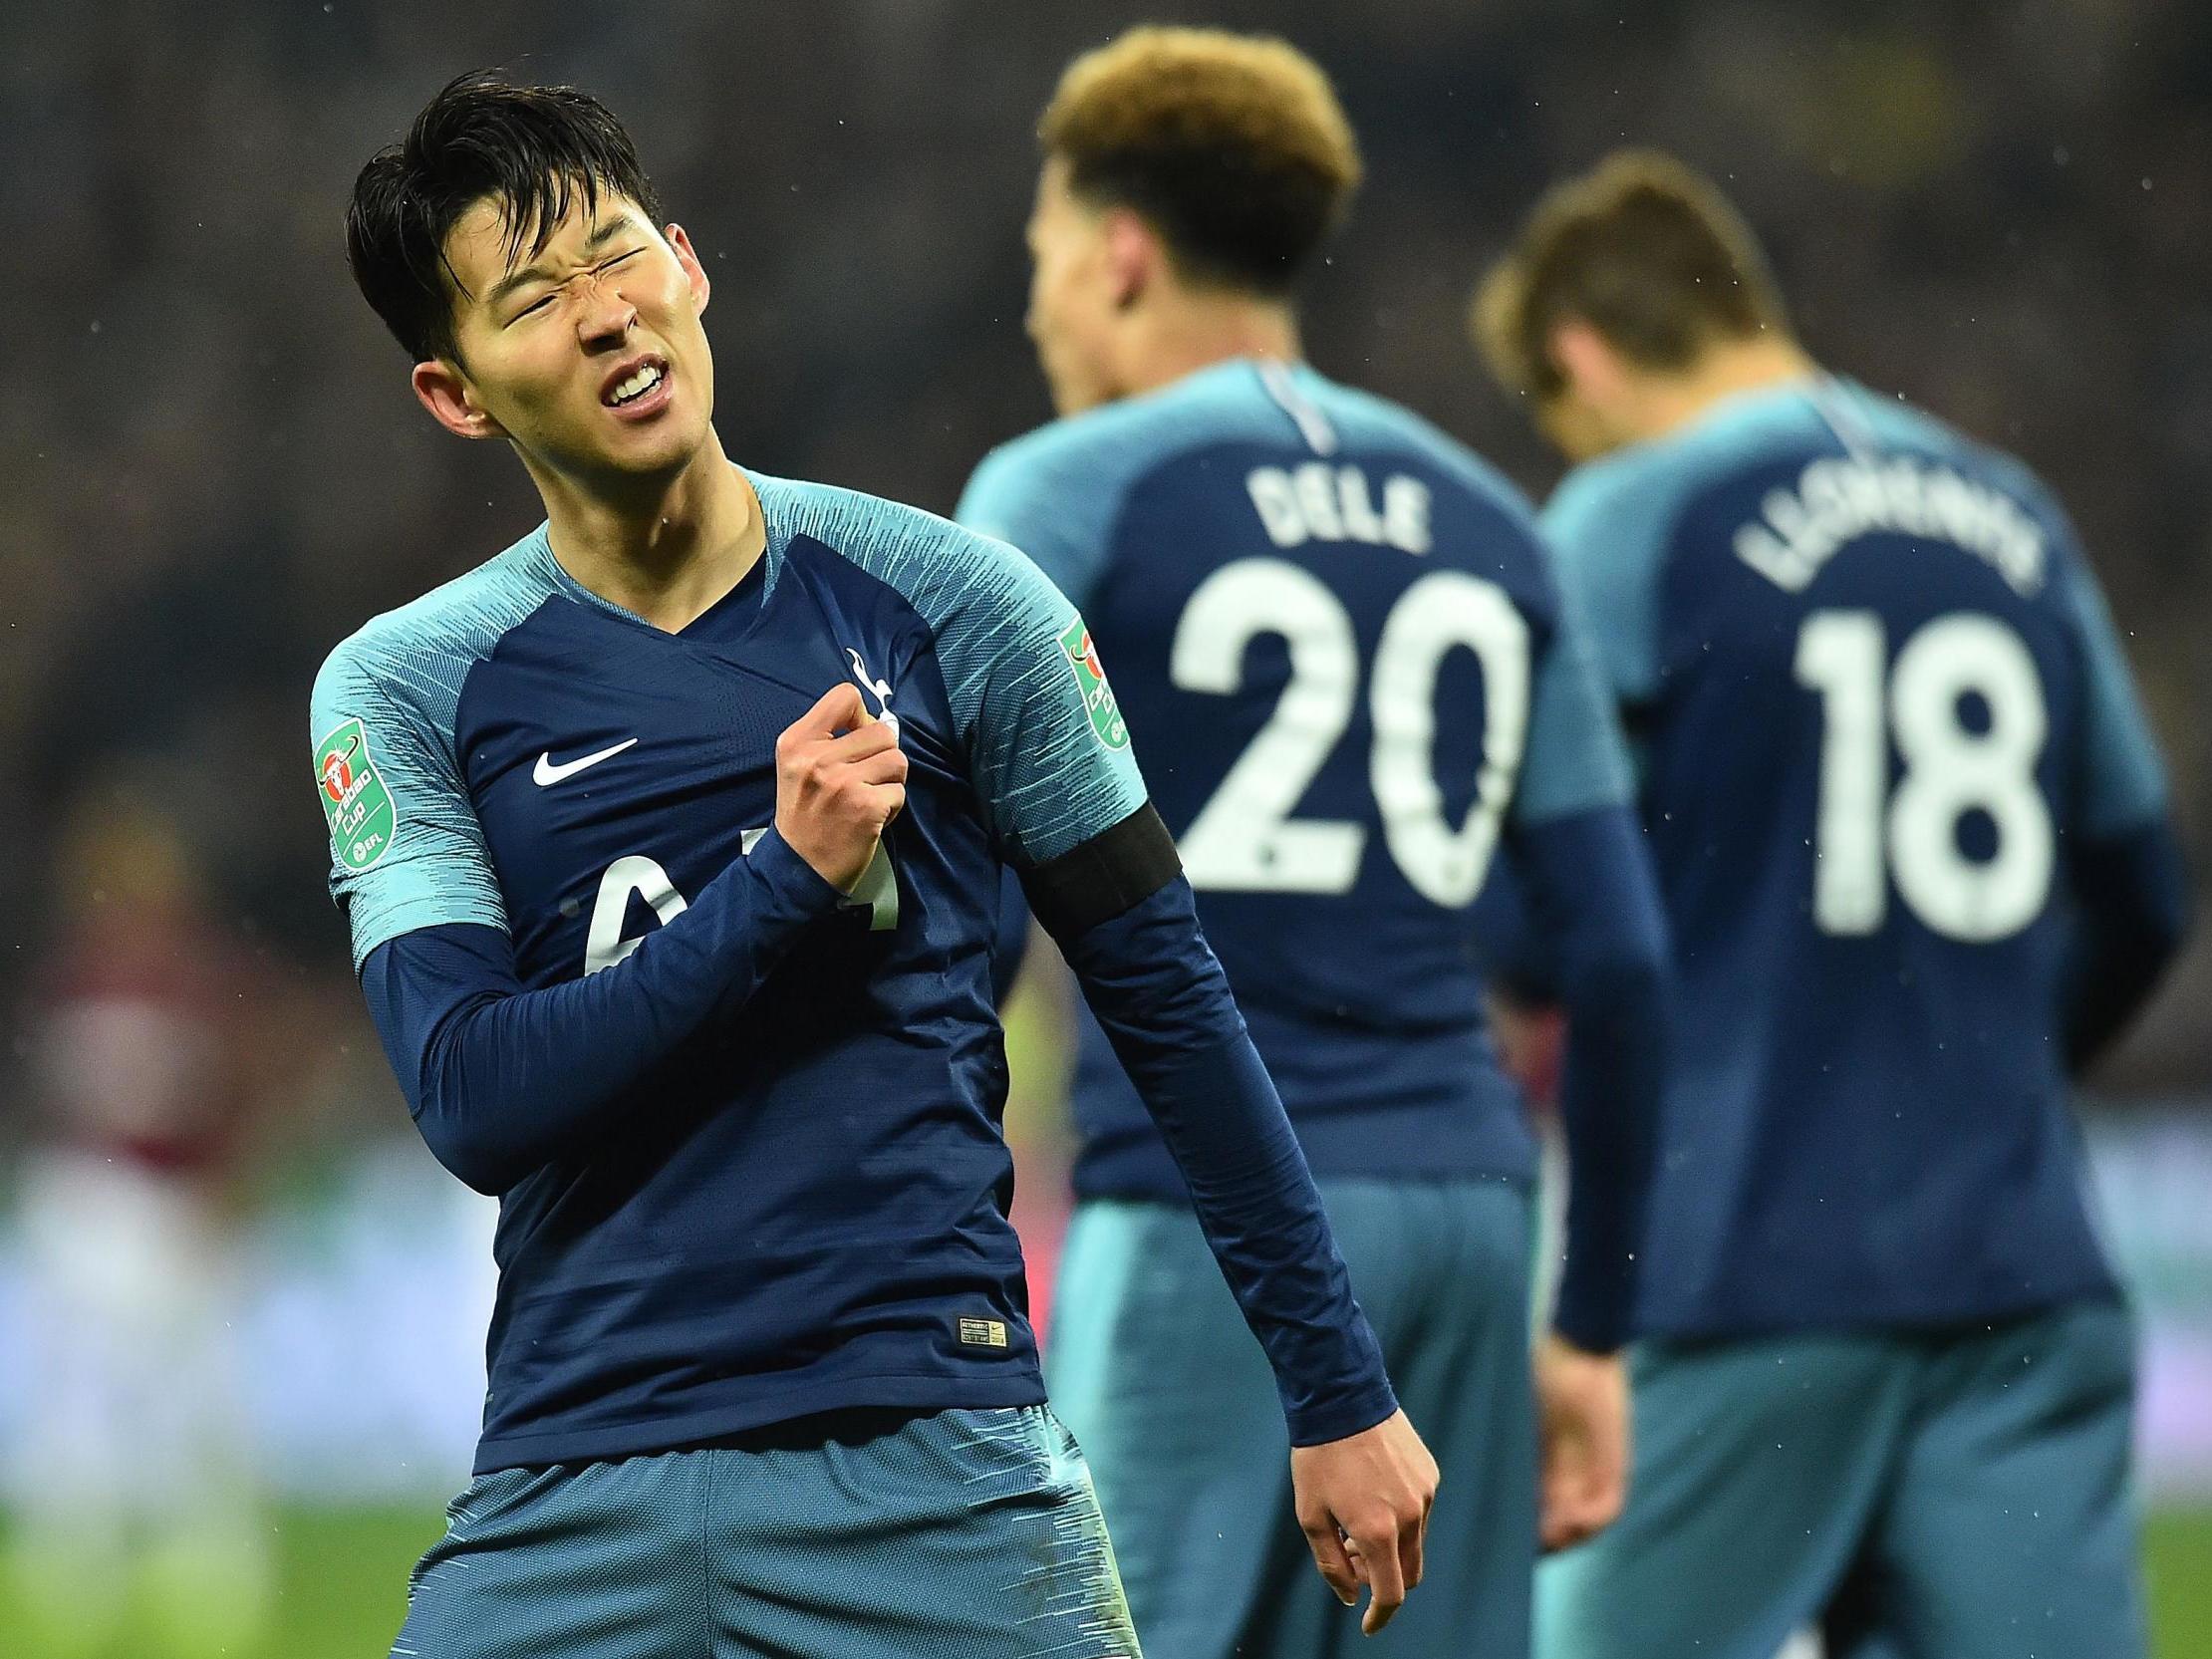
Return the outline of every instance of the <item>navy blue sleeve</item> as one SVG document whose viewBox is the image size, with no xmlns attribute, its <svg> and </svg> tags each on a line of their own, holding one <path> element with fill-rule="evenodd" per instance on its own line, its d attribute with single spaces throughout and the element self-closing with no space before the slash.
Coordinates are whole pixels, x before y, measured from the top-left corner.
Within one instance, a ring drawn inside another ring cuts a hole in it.
<svg viewBox="0 0 2212 1659">
<path fill-rule="evenodd" d="M 1561 1095 L 1569 1165 L 1565 1259 L 1553 1321 L 1560 1334 L 1591 1352 L 1611 1352 L 1630 1334 L 1666 1064 L 1668 958 L 1663 920 L 1638 826 L 1627 807 L 1609 806 L 1522 827 L 1512 844 L 1515 864 L 1535 928 L 1545 942 L 1545 967 L 1568 1017 Z"/>
<path fill-rule="evenodd" d="M 1515 871 L 1511 857 L 1493 863 L 1470 917 L 1473 952 L 1490 987 L 1521 1004 L 1551 1005 L 1559 1000 L 1556 967 L 1548 940 L 1536 929 L 1522 881 Z"/>
<path fill-rule="evenodd" d="M 495 1196 L 554 1159 L 582 1151 L 638 1111 L 635 1085 L 712 1017 L 748 998 L 806 924 L 836 908 L 841 896 L 772 831 L 710 883 L 685 912 L 649 936 L 626 959 L 580 979 L 528 990 L 516 978 L 511 945 L 503 930 L 480 924 L 449 924 L 409 932 L 378 946 L 364 963 L 362 977 L 373 1019 L 419 1130 L 439 1162 L 473 1189 Z"/>
<path fill-rule="evenodd" d="M 1303 1154 L 1199 924 L 1191 887 L 1180 874 L 1118 914 L 1081 928 L 1054 926 L 1067 915 L 1032 886 L 1031 896 L 1184 1175 L 1208 1243 L 1272 1366 L 1293 1445 L 1319 1445 L 1374 1427 L 1397 1409 L 1377 1340 L 1356 1301 Z"/>
<path fill-rule="evenodd" d="M 1017 874 L 1009 868 L 1002 871 L 1000 896 L 991 963 L 991 985 L 994 1005 L 1003 1008 L 1017 980 L 1026 958 L 1029 941 L 1030 913 Z"/>
<path fill-rule="evenodd" d="M 2183 856 L 2170 824 L 2161 814 L 2130 834 L 2075 840 L 2071 853 L 2074 923 L 2065 979 L 2064 1025 L 2069 1068 L 2076 1074 L 2094 1062 L 2138 1012 L 2185 938 L 2190 898 Z"/>
</svg>

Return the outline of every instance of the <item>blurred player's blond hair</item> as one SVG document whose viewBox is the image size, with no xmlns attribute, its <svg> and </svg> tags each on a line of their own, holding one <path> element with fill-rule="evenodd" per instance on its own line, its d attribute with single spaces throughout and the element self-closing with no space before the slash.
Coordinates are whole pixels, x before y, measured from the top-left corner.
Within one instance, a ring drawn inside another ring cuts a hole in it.
<svg viewBox="0 0 2212 1659">
<path fill-rule="evenodd" d="M 1750 226 L 1711 181 L 1670 155 L 1651 149 L 1624 149 L 1608 156 L 1589 172 L 1556 185 L 1537 202 L 1507 255 L 1488 273 L 1477 291 L 1470 320 L 1475 343 L 1495 377 L 1509 390 L 1548 400 L 1564 385 L 1548 344 L 1560 324 L 1575 320 L 1594 328 L 1621 355 L 1648 371 L 1686 371 L 1716 342 L 1763 337 L 1790 339 L 1789 323 L 1778 286 Z"/>
<path fill-rule="evenodd" d="M 1356 139 L 1328 78 L 1314 62 L 1282 40 L 1195 28 L 1140 27 L 1073 61 L 1039 122 L 1039 138 L 1047 156 L 1065 162 L 1072 192 L 1099 205 L 1129 206 L 1154 226 L 1186 281 L 1287 294 L 1309 257 L 1340 221 L 1363 175 Z"/>
</svg>

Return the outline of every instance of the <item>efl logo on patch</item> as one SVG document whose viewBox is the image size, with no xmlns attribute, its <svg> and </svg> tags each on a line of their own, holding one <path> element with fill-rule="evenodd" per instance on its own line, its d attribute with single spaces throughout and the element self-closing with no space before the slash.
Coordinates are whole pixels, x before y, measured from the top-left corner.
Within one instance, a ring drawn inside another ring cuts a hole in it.
<svg viewBox="0 0 2212 1659">
<path fill-rule="evenodd" d="M 1078 615 L 1057 642 L 1071 667 L 1095 733 L 1110 749 L 1127 749 L 1129 742 L 1128 731 L 1087 627 Z"/>
<path fill-rule="evenodd" d="M 963 1345 L 1004 1350 L 1009 1346 L 1007 1324 L 1001 1320 L 963 1317 L 958 1322 L 959 1339 Z"/>
<path fill-rule="evenodd" d="M 358 719 L 348 719 L 316 745 L 316 766 L 321 798 L 336 857 L 349 870 L 366 871 L 387 853 L 397 828 L 396 802 L 368 752 L 364 728 Z"/>
</svg>

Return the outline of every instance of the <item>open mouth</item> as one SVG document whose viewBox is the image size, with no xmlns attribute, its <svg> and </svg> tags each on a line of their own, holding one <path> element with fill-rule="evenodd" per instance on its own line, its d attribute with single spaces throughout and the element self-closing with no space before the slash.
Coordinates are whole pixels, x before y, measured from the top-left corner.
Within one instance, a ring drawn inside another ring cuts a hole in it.
<svg viewBox="0 0 2212 1659">
<path fill-rule="evenodd" d="M 669 367 L 665 360 L 655 357 L 643 360 L 619 379 L 607 386 L 602 395 L 604 406 L 617 410 L 633 410 L 651 403 L 666 389 L 669 378 Z"/>
</svg>

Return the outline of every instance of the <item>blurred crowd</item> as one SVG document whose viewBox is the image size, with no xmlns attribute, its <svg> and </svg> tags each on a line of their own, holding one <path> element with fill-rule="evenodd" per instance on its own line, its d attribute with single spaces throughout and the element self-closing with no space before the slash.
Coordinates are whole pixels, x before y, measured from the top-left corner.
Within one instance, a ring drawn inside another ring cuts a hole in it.
<svg viewBox="0 0 2212 1659">
<path fill-rule="evenodd" d="M 212 1147 L 279 1148 L 403 1124 L 349 976 L 309 768 L 306 690 L 322 655 L 363 620 L 483 559 L 535 522 L 535 498 L 506 455 L 438 433 L 408 396 L 405 360 L 350 286 L 339 223 L 354 172 L 451 73 L 485 64 L 598 90 L 629 121 L 672 213 L 689 226 L 712 276 L 720 434 L 738 459 L 948 508 L 979 453 L 1048 413 L 1021 326 L 1033 120 L 1065 58 L 1139 16 L 1196 18 L 1282 31 L 1330 66 L 1365 144 L 1371 182 L 1310 295 L 1307 347 L 1317 365 L 1427 412 L 1540 494 L 1556 472 L 1465 345 L 1469 287 L 1545 181 L 1625 140 L 1669 146 L 1722 178 L 1766 237 L 1808 344 L 1833 369 L 1909 397 L 2027 457 L 2071 505 L 2105 581 L 2163 738 L 2199 869 L 2212 869 L 2212 767 L 2206 745 L 2212 450 L 2212 12 L 2187 0 L 2032 0 L 1993 9 L 1886 0 L 1510 0 L 1032 6 L 1024 0 L 375 3 L 364 0 L 11 0 L 0 19 L 0 266 L 11 302 L 0 378 L 0 1149 L 57 1122 L 197 1168 Z M 2202 945 L 2103 1083 L 2115 1095 L 2212 1090 L 2212 1028 L 2187 1012 L 2212 975 Z"/>
</svg>

